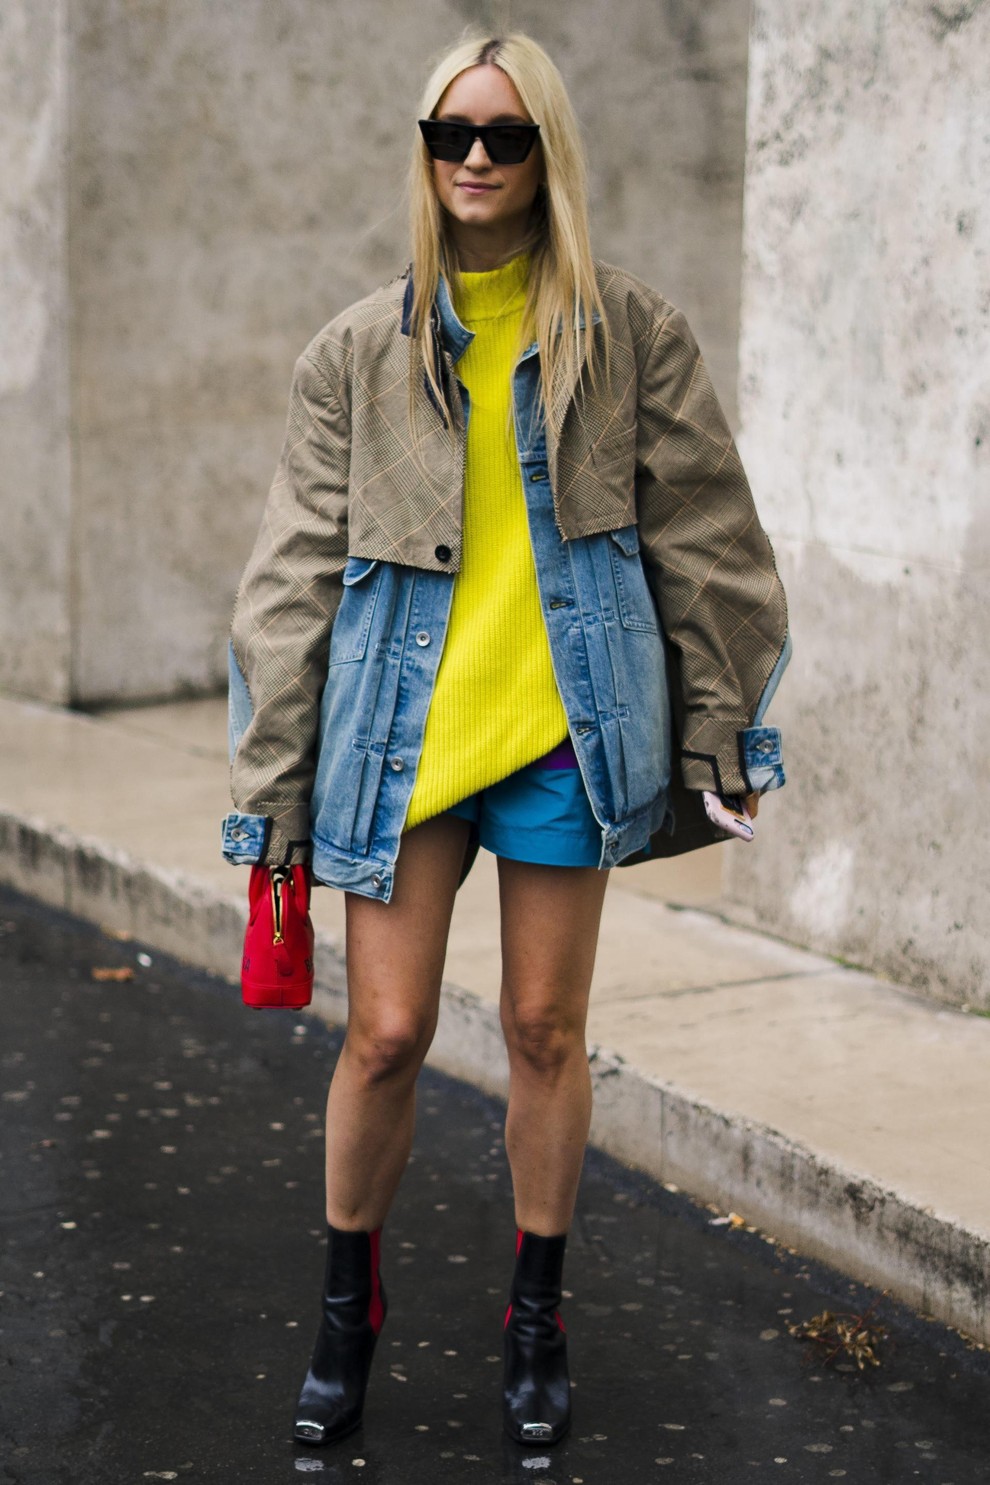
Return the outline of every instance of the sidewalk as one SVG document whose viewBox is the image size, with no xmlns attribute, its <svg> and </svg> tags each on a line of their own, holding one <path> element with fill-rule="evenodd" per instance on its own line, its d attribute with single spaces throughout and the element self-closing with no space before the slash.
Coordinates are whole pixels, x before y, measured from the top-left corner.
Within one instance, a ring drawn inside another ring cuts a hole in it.
<svg viewBox="0 0 990 1485">
<path fill-rule="evenodd" d="M 420 1076 L 415 1146 L 383 1233 L 382 1265 L 389 1310 L 375 1355 L 362 1429 L 324 1450 L 291 1443 L 291 1418 L 316 1329 L 323 1263 L 323 1105 L 342 1037 L 312 1017 L 244 1015 L 236 989 L 154 950 L 135 963 L 136 946 L 0 887 L 0 1044 L 6 1077 L 0 1138 L 3 1316 L 0 1332 L 0 1480 L 7 1485 L 281 1485 L 316 1472 L 327 1485 L 618 1485 L 741 1485 L 763 1475 L 786 1485 L 985 1485 L 990 1438 L 990 1357 L 820 1265 L 773 1249 L 600 1154 L 589 1152 L 567 1246 L 564 1305 L 573 1389 L 573 1429 L 550 1450 L 515 1445 L 501 1434 L 501 1336 L 514 1244 L 512 1194 L 497 1102 L 429 1068 Z M 789 1330 L 825 1310 L 864 1313 L 890 1334 L 874 1344 L 880 1365 L 857 1376 L 849 1359 L 833 1367 Z M 129 981 L 93 977 L 129 968 Z"/>
<path fill-rule="evenodd" d="M 886 1287 L 913 1306 L 990 1343 L 990 1169 L 985 1146 L 990 1102 L 990 1020 L 931 1003 L 862 973 L 728 924 L 708 909 L 671 907 L 635 891 L 638 868 L 614 872 L 608 892 L 589 1023 L 595 1090 L 594 1142 L 613 1155 L 864 1281 Z M 0 881 L 211 969 L 236 973 L 247 875 L 219 859 L 219 820 L 228 807 L 224 707 L 220 701 L 192 702 L 88 717 L 0 699 Z M 505 1092 L 506 1072 L 497 1015 L 498 938 L 494 860 L 482 852 L 458 899 L 447 960 L 445 1000 L 430 1061 L 492 1093 Z M 316 1010 L 331 1021 L 343 1017 L 342 894 L 323 890 L 314 895 L 314 916 L 321 931 Z M 704 852 L 674 868 L 680 900 L 704 901 L 713 887 Z"/>
</svg>

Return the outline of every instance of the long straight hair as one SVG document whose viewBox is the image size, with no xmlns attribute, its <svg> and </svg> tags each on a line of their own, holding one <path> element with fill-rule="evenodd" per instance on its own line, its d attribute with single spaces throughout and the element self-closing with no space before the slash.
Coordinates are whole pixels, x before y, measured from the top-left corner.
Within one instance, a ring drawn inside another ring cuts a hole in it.
<svg viewBox="0 0 990 1485">
<path fill-rule="evenodd" d="M 555 417 L 554 392 L 563 385 L 574 386 L 586 362 L 593 385 L 599 370 L 594 337 L 594 318 L 601 317 L 601 348 L 607 367 L 608 334 L 593 265 L 588 226 L 586 164 L 577 121 L 561 75 L 545 51 L 527 35 L 515 31 L 503 37 L 469 36 L 448 52 L 435 67 L 424 90 L 419 117 L 432 118 L 450 82 L 470 67 L 492 64 L 504 71 L 516 88 L 532 120 L 540 125 L 538 148 L 542 148 L 545 182 L 537 193 L 527 241 L 520 245 L 531 253 L 531 264 L 522 330 L 522 346 L 535 339 L 539 347 L 543 404 L 548 419 Z M 457 256 L 435 188 L 432 160 L 417 127 L 411 164 L 410 188 L 413 288 L 410 334 L 410 417 L 424 373 L 433 398 L 442 407 L 445 402 L 434 351 L 431 314 L 441 273 L 454 293 L 460 277 Z"/>
</svg>

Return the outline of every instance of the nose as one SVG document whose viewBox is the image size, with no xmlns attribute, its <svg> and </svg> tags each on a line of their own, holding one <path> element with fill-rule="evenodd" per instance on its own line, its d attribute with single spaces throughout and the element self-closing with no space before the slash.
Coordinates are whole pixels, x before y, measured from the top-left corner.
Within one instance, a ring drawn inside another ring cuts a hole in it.
<svg viewBox="0 0 990 1485">
<path fill-rule="evenodd" d="M 491 162 L 480 138 L 476 136 L 472 143 L 471 148 L 463 163 L 470 168 L 478 170 L 486 169 L 491 167 Z"/>
</svg>

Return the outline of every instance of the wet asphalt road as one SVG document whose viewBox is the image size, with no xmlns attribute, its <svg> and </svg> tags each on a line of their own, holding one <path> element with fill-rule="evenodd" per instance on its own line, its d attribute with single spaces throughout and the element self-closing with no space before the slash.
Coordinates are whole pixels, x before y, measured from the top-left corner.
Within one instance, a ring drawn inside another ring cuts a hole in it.
<svg viewBox="0 0 990 1485">
<path fill-rule="evenodd" d="M 652 1481 L 718 1485 L 769 1478 L 782 1484 L 970 1485 L 990 1479 L 990 1357 L 883 1300 L 879 1311 L 893 1330 L 880 1367 L 863 1374 L 826 1368 L 786 1328 L 824 1308 L 861 1311 L 874 1295 L 745 1231 L 710 1225 L 713 1214 L 590 1153 L 565 1272 L 574 1402 L 573 1435 L 552 1451 L 522 1450 L 499 1432 L 500 1336 L 514 1237 L 499 1104 L 428 1070 L 422 1074 L 416 1150 L 382 1243 L 390 1311 L 377 1353 L 362 1431 L 323 1452 L 290 1442 L 291 1411 L 312 1343 L 322 1265 L 322 1108 L 340 1036 L 298 1014 L 245 1012 L 233 987 L 107 936 L 10 894 L 0 893 L 0 1061 L 2 1124 L 0 1179 L 0 1479 L 13 1485 L 140 1485 L 154 1480 L 275 1485 L 297 1479 L 382 1485 L 541 1481 L 547 1485 L 639 1485 Z M 132 968 L 132 981 L 94 981 L 93 968 Z"/>
</svg>

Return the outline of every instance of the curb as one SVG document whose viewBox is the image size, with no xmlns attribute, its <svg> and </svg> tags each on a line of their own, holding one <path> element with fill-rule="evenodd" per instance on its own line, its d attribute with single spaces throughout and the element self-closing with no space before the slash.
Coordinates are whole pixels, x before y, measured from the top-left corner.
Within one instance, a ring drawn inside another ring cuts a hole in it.
<svg viewBox="0 0 990 1485">
<path fill-rule="evenodd" d="M 990 1239 L 845 1169 L 773 1129 L 720 1110 L 674 1086 L 649 1077 L 606 1049 L 591 1047 L 590 1061 L 594 1090 L 591 1142 L 622 1162 L 719 1209 L 744 1213 L 748 1223 L 781 1242 L 858 1280 L 885 1289 L 911 1307 L 990 1345 Z M 247 903 L 182 874 L 147 866 L 95 839 L 81 837 L 37 819 L 0 811 L 0 883 L 230 979 L 240 960 Z M 427 1061 L 444 1072 L 504 1098 L 508 1087 L 507 1061 L 496 1007 L 461 987 L 445 982 L 438 1028 Z M 345 968 L 336 942 L 323 932 L 317 938 L 317 975 L 312 1012 L 337 1025 L 346 1017 Z"/>
</svg>

